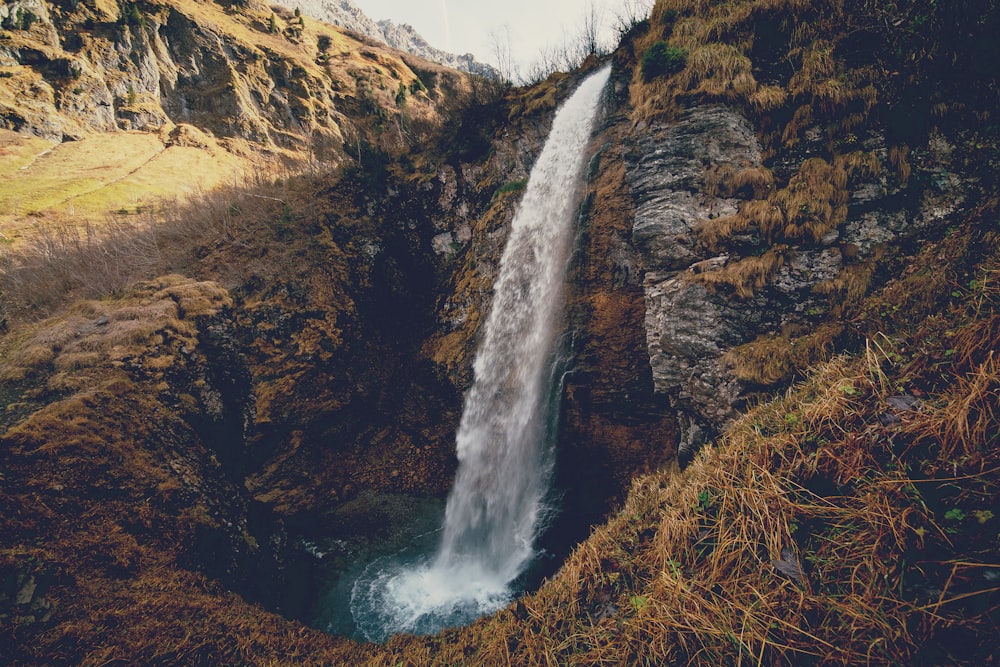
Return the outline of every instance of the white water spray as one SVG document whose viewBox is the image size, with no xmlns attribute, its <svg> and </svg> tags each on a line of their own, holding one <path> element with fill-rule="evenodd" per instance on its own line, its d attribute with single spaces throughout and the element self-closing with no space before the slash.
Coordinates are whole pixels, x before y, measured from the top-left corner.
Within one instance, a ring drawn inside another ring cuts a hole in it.
<svg viewBox="0 0 1000 667">
<path fill-rule="evenodd" d="M 602 91 L 611 73 L 608 66 L 586 79 L 557 113 L 547 142 L 531 174 L 502 257 L 492 305 L 474 365 L 474 383 L 466 397 L 457 439 L 458 471 L 448 500 L 439 551 L 431 560 L 410 565 L 376 561 L 357 581 L 352 592 L 351 611 L 362 633 L 371 640 L 380 641 L 397 632 L 431 632 L 467 622 L 505 606 L 516 593 L 511 587 L 536 556 L 534 541 L 544 522 L 551 469 L 548 399 L 552 388 L 553 358 L 561 321 L 562 283 L 574 233 L 575 207 L 587 145 L 592 133 Z"/>
</svg>

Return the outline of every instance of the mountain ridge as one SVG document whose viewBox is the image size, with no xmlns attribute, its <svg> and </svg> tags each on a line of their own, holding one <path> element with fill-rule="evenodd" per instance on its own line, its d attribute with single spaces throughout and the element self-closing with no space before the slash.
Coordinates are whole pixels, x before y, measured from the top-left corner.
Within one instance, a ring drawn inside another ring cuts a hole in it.
<svg viewBox="0 0 1000 667">
<path fill-rule="evenodd" d="M 10 178 L 0 198 L 5 225 L 24 226 L 26 214 L 65 216 L 77 212 L 100 218 L 116 211 L 151 207 L 153 200 L 138 202 L 131 193 L 182 194 L 254 173 L 262 164 L 295 172 L 307 167 L 327 169 L 346 162 L 361 144 L 379 144 L 381 149 L 398 151 L 427 136 L 467 90 L 464 74 L 279 8 L 277 12 L 262 3 L 149 2 L 120 6 L 104 2 L 51 4 L 27 0 L 4 6 L 0 39 L 0 130 L 9 149 L 0 154 L 0 170 Z M 58 160 L 67 183 L 65 198 L 45 194 L 54 172 L 45 168 Z M 119 159 L 132 163 L 131 152 L 147 155 L 149 161 L 112 178 Z M 122 152 L 90 150 L 107 135 Z M 41 160 L 22 161 L 19 154 L 32 149 Z M 32 148 L 31 136 L 43 138 L 49 145 Z"/>
<path fill-rule="evenodd" d="M 373 20 L 349 0 L 285 0 L 284 3 L 291 8 L 297 8 L 312 17 L 381 41 L 392 47 L 461 71 L 490 78 L 497 78 L 500 74 L 491 65 L 477 61 L 472 53 L 454 54 L 432 46 L 410 24 L 400 24 L 390 19 Z"/>
</svg>

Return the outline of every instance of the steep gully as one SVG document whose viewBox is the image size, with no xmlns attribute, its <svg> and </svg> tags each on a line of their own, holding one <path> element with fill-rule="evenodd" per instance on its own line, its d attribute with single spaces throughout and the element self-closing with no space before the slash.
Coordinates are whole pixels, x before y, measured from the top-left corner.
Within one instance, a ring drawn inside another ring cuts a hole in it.
<svg viewBox="0 0 1000 667">
<path fill-rule="evenodd" d="M 586 503 L 587 476 L 600 477 L 602 465 L 621 473 L 637 467 L 622 463 L 632 447 L 647 466 L 670 459 L 677 434 L 683 449 L 690 451 L 733 416 L 757 388 L 736 378 L 723 359 L 724 351 L 778 330 L 792 329 L 806 315 L 826 309 L 820 286 L 842 274 L 851 257 L 865 257 L 880 243 L 901 242 L 932 227 L 943 205 L 949 208 L 962 200 L 962 186 L 938 187 L 934 195 L 915 206 L 912 198 L 872 199 L 871 191 L 901 191 L 893 179 L 875 174 L 853 180 L 848 224 L 820 244 L 791 251 L 770 284 L 749 298 L 737 298 L 689 279 L 707 259 L 697 241 L 697 222 L 734 212 L 753 193 L 709 194 L 707 165 L 749 169 L 762 165 L 762 150 L 748 121 L 734 109 L 715 105 L 694 108 L 674 122 L 626 134 L 621 145 L 604 144 L 590 165 L 593 172 L 602 171 L 602 186 L 587 195 L 581 217 L 584 225 L 571 271 L 569 314 L 572 327 L 586 332 L 574 353 L 574 370 L 563 386 L 560 433 L 561 459 L 588 456 L 589 464 L 563 465 L 556 478 L 576 509 Z M 421 625 L 431 584 L 426 578 L 408 591 L 417 594 L 415 605 L 395 598 L 391 613 L 364 632 L 370 638 L 384 638 L 391 628 L 430 632 L 442 624 Z M 626 345 L 633 353 L 613 351 L 620 362 L 641 350 L 641 366 L 609 367 L 596 351 L 600 346 L 621 347 L 627 331 L 644 332 L 646 345 Z M 822 150 L 812 139 L 773 165 L 782 181 L 792 177 L 799 162 Z M 620 229 L 600 218 L 609 212 L 627 210 L 634 205 L 634 216 L 621 216 Z M 884 155 L 884 138 L 875 132 L 866 143 L 876 156 Z M 941 148 L 925 153 L 932 163 L 943 164 Z M 425 575 L 446 558 L 444 551 L 419 574 Z M 582 535 L 570 528 L 564 543 L 573 543 Z M 603 376 L 617 373 L 627 384 Z M 634 293 L 639 281 L 643 293 Z M 603 510 L 589 513 L 591 520 Z"/>
</svg>

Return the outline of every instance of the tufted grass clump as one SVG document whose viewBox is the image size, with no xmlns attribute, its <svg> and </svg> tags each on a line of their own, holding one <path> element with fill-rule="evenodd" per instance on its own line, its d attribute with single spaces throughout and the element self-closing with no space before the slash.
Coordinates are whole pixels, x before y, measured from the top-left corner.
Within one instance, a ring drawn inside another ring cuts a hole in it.
<svg viewBox="0 0 1000 667">
<path fill-rule="evenodd" d="M 681 71 L 686 67 L 688 54 L 686 50 L 678 47 L 671 47 L 665 40 L 653 44 L 642 57 L 641 66 L 644 79 L 648 82 L 660 77 L 675 74 Z"/>
</svg>

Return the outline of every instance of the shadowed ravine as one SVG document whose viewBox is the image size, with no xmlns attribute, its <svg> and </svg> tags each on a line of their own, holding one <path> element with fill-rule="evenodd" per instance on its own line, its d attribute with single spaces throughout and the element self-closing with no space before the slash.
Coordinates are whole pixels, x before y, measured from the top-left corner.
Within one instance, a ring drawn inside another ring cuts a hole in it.
<svg viewBox="0 0 1000 667">
<path fill-rule="evenodd" d="M 556 374 L 553 370 L 554 353 L 562 319 L 562 283 L 575 229 L 573 219 L 585 154 L 611 68 L 605 68 L 584 81 L 558 113 L 545 146 L 532 173 L 503 254 L 492 307 L 474 365 L 474 383 L 466 397 L 456 441 L 459 466 L 447 506 L 437 554 L 409 559 L 397 556 L 371 564 L 356 581 L 351 596 L 351 612 L 363 636 L 378 642 L 397 632 L 429 633 L 468 622 L 505 606 L 517 592 L 517 582 L 536 556 L 535 541 L 549 511 L 546 502 L 552 467 L 549 397 Z"/>
</svg>

